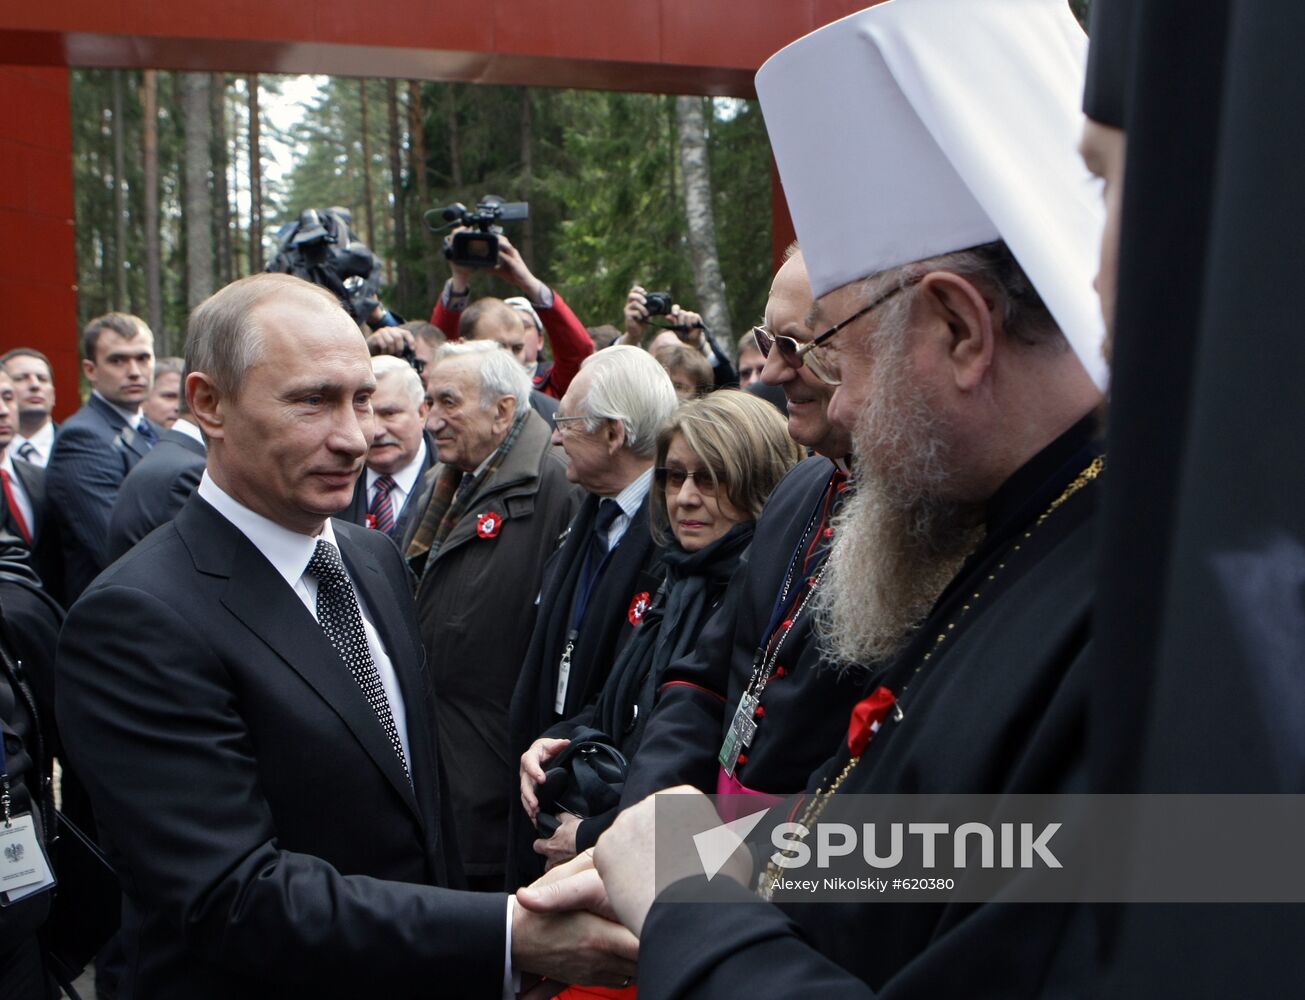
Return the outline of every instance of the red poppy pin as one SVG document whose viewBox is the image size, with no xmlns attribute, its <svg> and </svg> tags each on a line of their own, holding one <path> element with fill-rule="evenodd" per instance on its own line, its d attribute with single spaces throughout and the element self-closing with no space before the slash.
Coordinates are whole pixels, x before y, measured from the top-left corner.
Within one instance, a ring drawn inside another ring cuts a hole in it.
<svg viewBox="0 0 1305 1000">
<path fill-rule="evenodd" d="M 635 626 L 639 626 L 651 605 L 651 596 L 649 592 L 640 592 L 633 597 L 628 612 L 628 621 Z"/>
<path fill-rule="evenodd" d="M 853 757 L 861 757 L 871 739 L 880 729 L 883 722 L 895 705 L 896 699 L 892 692 L 881 685 L 868 697 L 857 703 L 852 713 L 847 740 L 850 752 Z"/>
<path fill-rule="evenodd" d="M 482 539 L 493 539 L 499 535 L 503 521 L 502 515 L 491 511 L 477 515 L 477 536 Z"/>
</svg>

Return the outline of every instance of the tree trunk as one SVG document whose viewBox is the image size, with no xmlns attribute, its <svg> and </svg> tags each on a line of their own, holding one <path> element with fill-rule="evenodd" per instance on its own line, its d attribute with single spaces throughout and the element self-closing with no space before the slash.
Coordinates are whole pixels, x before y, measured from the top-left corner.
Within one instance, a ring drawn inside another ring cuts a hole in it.
<svg viewBox="0 0 1305 1000">
<path fill-rule="evenodd" d="M 185 170 L 184 221 L 186 245 L 187 309 L 193 309 L 214 291 L 212 232 L 213 206 L 210 189 L 211 145 L 209 78 L 207 74 L 185 73 L 183 77 L 183 118 L 185 125 Z"/>
<path fill-rule="evenodd" d="M 393 200 L 392 210 L 389 214 L 393 225 L 393 256 L 398 260 L 397 293 L 400 301 L 406 302 L 410 294 L 409 270 L 406 262 L 407 246 L 406 205 L 402 169 L 402 135 L 399 124 L 397 89 L 397 82 L 392 79 L 386 81 L 386 91 L 389 165 Z"/>
<path fill-rule="evenodd" d="M 461 152 L 459 120 L 458 86 L 451 82 L 446 89 L 448 99 L 447 116 L 447 129 L 450 158 L 450 178 L 454 190 L 460 194 L 463 181 L 461 165 Z"/>
<path fill-rule="evenodd" d="M 360 86 L 361 149 L 362 157 L 364 200 L 364 207 L 368 245 L 374 252 L 377 245 L 374 215 L 372 181 L 371 173 L 372 161 L 369 131 L 368 96 L 368 80 L 359 80 Z"/>
<path fill-rule="evenodd" d="M 113 104 L 112 135 L 114 166 L 114 259 L 115 279 L 113 305 L 115 311 L 127 310 L 127 232 L 125 146 L 127 131 L 124 120 L 123 70 L 112 71 L 112 96 Z"/>
<path fill-rule="evenodd" d="M 522 88 L 520 99 L 519 130 L 521 149 L 521 184 L 519 194 L 520 200 L 529 201 L 533 180 L 533 122 L 531 96 L 529 88 Z M 534 260 L 534 231 L 531 219 L 528 215 L 521 225 L 519 250 L 527 264 L 532 264 Z"/>
<path fill-rule="evenodd" d="M 258 74 L 252 74 L 248 77 L 249 135 L 248 146 L 250 191 L 249 247 L 249 272 L 254 273 L 264 271 L 262 200 L 259 86 Z"/>
<path fill-rule="evenodd" d="M 679 148 L 689 245 L 700 309 L 704 322 L 722 346 L 732 343 L 731 325 L 716 244 L 711 180 L 709 168 L 702 97 L 681 97 L 676 98 Z"/>
<path fill-rule="evenodd" d="M 233 277 L 231 218 L 230 198 L 227 185 L 227 148 L 225 106 L 226 79 L 223 73 L 212 73 L 210 83 L 210 117 L 212 133 L 211 152 L 214 211 L 214 244 L 216 255 L 218 284 L 224 285 L 230 282 Z"/>
<path fill-rule="evenodd" d="M 430 207 L 424 135 L 424 115 L 422 106 L 421 87 L 419 81 L 409 81 L 410 172 L 416 181 L 417 201 L 416 222 L 417 232 L 421 232 L 420 225 L 422 214 Z M 421 259 L 427 303 L 433 303 L 438 292 L 434 273 L 423 253 Z"/>
<path fill-rule="evenodd" d="M 142 92 L 143 118 L 144 230 L 145 237 L 147 306 L 147 321 L 152 330 L 161 333 L 163 328 L 160 245 L 159 180 L 158 121 L 158 87 L 156 70 L 144 70 Z"/>
</svg>

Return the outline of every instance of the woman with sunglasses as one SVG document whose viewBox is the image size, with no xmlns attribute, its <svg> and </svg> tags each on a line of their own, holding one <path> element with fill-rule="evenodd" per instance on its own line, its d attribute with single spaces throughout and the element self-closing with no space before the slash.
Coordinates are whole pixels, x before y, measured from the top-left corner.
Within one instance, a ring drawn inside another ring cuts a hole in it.
<svg viewBox="0 0 1305 1000">
<path fill-rule="evenodd" d="M 664 546 L 665 579 L 656 594 L 640 595 L 629 612 L 639 627 L 619 657 L 597 701 L 578 716 L 553 727 L 522 756 L 520 775 L 522 804 L 533 821 L 539 817 L 537 786 L 544 780 L 547 764 L 573 740 L 596 740 L 616 747 L 627 760 L 635 754 L 665 666 L 694 647 L 702 627 L 723 597 L 726 587 L 751 539 L 755 522 L 773 488 L 802 456 L 776 409 L 762 400 L 737 390 L 722 390 L 682 406 L 658 438 L 652 506 L 652 534 Z M 615 808 L 587 819 L 563 814 L 553 836 L 535 843 L 535 850 L 555 865 L 592 845 L 618 812 Z"/>
</svg>

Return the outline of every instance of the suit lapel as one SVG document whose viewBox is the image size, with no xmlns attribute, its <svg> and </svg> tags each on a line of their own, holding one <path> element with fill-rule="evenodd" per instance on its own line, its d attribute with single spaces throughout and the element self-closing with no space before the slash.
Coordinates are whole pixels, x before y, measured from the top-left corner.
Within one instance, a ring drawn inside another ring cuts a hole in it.
<svg viewBox="0 0 1305 1000">
<path fill-rule="evenodd" d="M 413 812 L 419 823 L 423 820 L 411 787 L 374 713 L 336 651 L 299 598 L 245 536 L 204 503 L 210 519 L 224 532 L 231 549 L 229 580 L 221 602 L 333 708 L 361 746 Z M 367 574 L 349 568 L 363 593 L 368 593 L 361 579 Z M 396 649 L 389 637 L 382 633 L 389 650 Z M 369 610 L 377 606 L 368 597 Z"/>
<path fill-rule="evenodd" d="M 20 482 L 32 509 L 32 523 L 30 527 L 34 539 L 39 539 L 44 520 L 45 494 L 43 471 L 38 467 L 22 459 L 14 457 L 12 461 L 16 476 Z"/>
<path fill-rule="evenodd" d="M 87 404 L 95 407 L 96 411 L 108 424 L 114 435 L 114 444 L 132 453 L 139 459 L 148 453 L 151 447 L 115 407 L 96 396 L 91 395 Z M 155 425 L 157 434 L 161 434 L 162 430 Z"/>
</svg>

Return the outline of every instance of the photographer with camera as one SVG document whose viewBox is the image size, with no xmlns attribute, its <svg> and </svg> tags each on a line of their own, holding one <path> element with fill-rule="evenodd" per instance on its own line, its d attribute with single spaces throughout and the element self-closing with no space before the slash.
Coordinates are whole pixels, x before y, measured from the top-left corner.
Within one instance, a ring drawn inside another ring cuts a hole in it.
<svg viewBox="0 0 1305 1000">
<path fill-rule="evenodd" d="M 470 233 L 497 240 L 497 265 L 481 269 L 517 287 L 526 301 L 519 303 L 507 300 L 516 313 L 525 333 L 525 347 L 520 359 L 531 376 L 533 389 L 555 399 L 562 397 L 586 357 L 594 352 L 594 346 L 585 328 L 558 293 L 534 276 L 518 251 L 504 234 L 478 231 L 466 226 L 458 226 L 445 238 L 447 248 L 458 234 Z M 451 342 L 458 340 L 461 314 L 470 302 L 471 277 L 476 269 L 450 259 L 451 277 L 446 283 L 432 314 L 431 323 L 440 328 Z M 553 355 L 552 363 L 538 361 L 545 334 Z"/>
<path fill-rule="evenodd" d="M 648 292 L 636 283 L 628 294 L 624 310 L 626 334 L 617 342 L 634 346 L 643 346 L 649 330 L 655 327 L 674 333 L 679 342 L 703 355 L 711 366 L 715 388 L 738 385 L 737 373 L 728 356 L 704 325 L 699 314 L 681 308 L 678 303 L 673 303 L 669 292 Z M 657 345 L 670 340 L 660 333 L 646 348 L 652 352 Z M 666 322 L 657 322 L 653 317 L 666 317 Z"/>
</svg>

